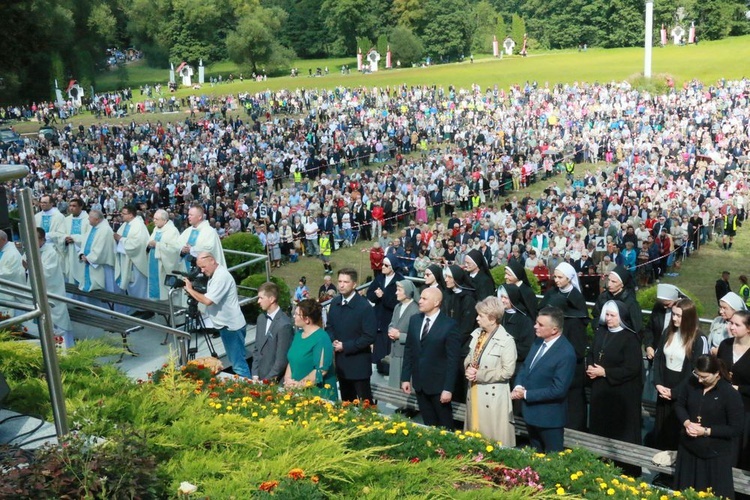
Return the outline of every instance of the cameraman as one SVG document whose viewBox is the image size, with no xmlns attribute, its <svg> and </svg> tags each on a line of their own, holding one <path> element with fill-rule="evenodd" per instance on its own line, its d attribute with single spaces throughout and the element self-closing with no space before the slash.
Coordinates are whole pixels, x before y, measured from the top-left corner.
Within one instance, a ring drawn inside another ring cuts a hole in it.
<svg viewBox="0 0 750 500">
<path fill-rule="evenodd" d="M 201 252 L 198 257 L 196 264 L 208 279 L 206 294 L 194 290 L 192 282 L 185 278 L 185 291 L 198 302 L 206 306 L 206 314 L 220 334 L 225 347 L 227 356 L 232 365 L 234 372 L 238 375 L 249 378 L 251 373 L 246 360 L 245 351 L 246 322 L 239 306 L 237 291 L 234 280 L 227 268 L 219 264 L 210 252 Z"/>
</svg>

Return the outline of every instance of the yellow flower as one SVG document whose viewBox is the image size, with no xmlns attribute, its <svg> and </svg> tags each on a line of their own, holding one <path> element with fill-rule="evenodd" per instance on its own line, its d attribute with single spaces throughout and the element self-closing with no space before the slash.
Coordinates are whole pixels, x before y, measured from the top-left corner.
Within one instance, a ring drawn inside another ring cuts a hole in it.
<svg viewBox="0 0 750 500">
<path fill-rule="evenodd" d="M 230 411 L 234 408 L 230 405 L 229 404 L 226 408 L 227 411 Z"/>
<path fill-rule="evenodd" d="M 558 487 L 556 491 L 557 495 L 565 495 L 565 489 L 561 487 Z"/>
<path fill-rule="evenodd" d="M 613 478 L 611 482 L 615 485 L 619 485 L 620 484 L 618 480 L 619 479 Z"/>
<path fill-rule="evenodd" d="M 283 399 L 287 401 L 289 401 L 291 399 L 291 395 L 289 394 L 285 394 Z"/>
<path fill-rule="evenodd" d="M 331 388 L 330 384 L 325 384 L 324 387 L 325 389 L 329 389 Z"/>
<path fill-rule="evenodd" d="M 459 439 L 461 440 L 465 440 L 466 438 L 466 436 L 462 434 L 463 435 L 459 435 Z"/>
<path fill-rule="evenodd" d="M 601 482 L 599 485 L 600 489 L 602 489 L 603 490 L 608 488 L 608 484 L 605 482 Z"/>
<path fill-rule="evenodd" d="M 570 479 L 574 481 L 578 479 L 578 475 L 575 473 L 574 473 L 570 475 Z"/>
<path fill-rule="evenodd" d="M 221 409 L 222 408 L 222 404 L 220 403 L 216 403 L 214 407 L 217 409 Z"/>
<path fill-rule="evenodd" d="M 680 491 L 674 491 L 673 493 L 674 497 L 681 497 L 682 495 Z"/>
<path fill-rule="evenodd" d="M 708 496 L 706 492 L 702 491 L 698 492 L 698 497 L 701 498 L 706 498 Z"/>
<path fill-rule="evenodd" d="M 609 488 L 606 493 L 607 493 L 607 495 L 611 496 L 615 494 L 615 490 L 613 488 Z"/>
<path fill-rule="evenodd" d="M 666 495 L 662 495 L 660 498 L 660 500 L 669 500 L 669 497 Z"/>
<path fill-rule="evenodd" d="M 294 414 L 294 410 L 293 409 L 289 409 L 288 411 L 287 409 L 287 413 L 288 415 L 292 415 Z"/>
<path fill-rule="evenodd" d="M 273 414 L 278 414 L 278 409 L 274 408 L 272 411 Z"/>
<path fill-rule="evenodd" d="M 258 413 L 256 412 L 252 412 L 251 416 L 253 417 L 257 417 L 258 415 Z"/>
<path fill-rule="evenodd" d="M 495 448 L 491 445 L 487 445 L 486 448 L 485 448 L 488 453 L 492 452 L 494 449 Z"/>
<path fill-rule="evenodd" d="M 410 432 L 406 429 L 402 429 L 402 431 L 403 435 L 407 436 L 409 433 Z"/>
</svg>

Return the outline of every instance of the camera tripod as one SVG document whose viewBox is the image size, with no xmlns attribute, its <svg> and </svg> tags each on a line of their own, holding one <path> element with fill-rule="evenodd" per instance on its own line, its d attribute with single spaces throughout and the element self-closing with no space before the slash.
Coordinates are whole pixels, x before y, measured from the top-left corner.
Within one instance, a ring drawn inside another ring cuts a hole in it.
<svg viewBox="0 0 750 500">
<path fill-rule="evenodd" d="M 192 335 L 188 342 L 187 351 L 189 360 L 195 360 L 198 349 L 199 338 L 202 334 L 211 356 L 218 359 L 219 357 L 213 345 L 212 338 L 216 331 L 215 329 L 207 328 L 198 307 L 197 301 L 191 297 L 188 297 L 188 305 L 185 322 L 183 326 L 184 330 Z M 193 337 L 196 344 L 192 347 Z"/>
</svg>

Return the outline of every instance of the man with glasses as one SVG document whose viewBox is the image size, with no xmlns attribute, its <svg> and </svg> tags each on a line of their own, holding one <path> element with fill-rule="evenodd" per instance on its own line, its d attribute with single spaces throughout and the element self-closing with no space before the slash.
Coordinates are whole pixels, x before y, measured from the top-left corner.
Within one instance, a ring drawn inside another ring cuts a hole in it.
<svg viewBox="0 0 750 500">
<path fill-rule="evenodd" d="M 143 220 L 137 213 L 135 206 L 127 205 L 121 211 L 122 224 L 112 236 L 116 243 L 115 280 L 118 287 L 132 297 L 147 298 L 148 294 L 148 273 L 149 265 L 146 250 L 149 240 L 148 231 Z"/>
<path fill-rule="evenodd" d="M 246 323 L 239 304 L 237 290 L 234 279 L 225 266 L 221 265 L 210 252 L 202 252 L 197 257 L 196 264 L 204 275 L 209 278 L 206 293 L 201 293 L 195 290 L 190 280 L 185 278 L 185 291 L 198 302 L 206 306 L 205 313 L 210 323 L 206 326 L 212 326 L 218 330 L 226 350 L 226 354 L 235 374 L 249 378 L 251 374 L 246 358 L 245 340 L 246 334 Z"/>
<path fill-rule="evenodd" d="M 167 300 L 170 288 L 164 284 L 166 276 L 178 267 L 180 249 L 178 245 L 179 232 L 170 219 L 169 214 L 166 210 L 160 209 L 154 213 L 154 228 L 147 243 L 148 261 L 148 299 L 153 300 Z"/>
</svg>

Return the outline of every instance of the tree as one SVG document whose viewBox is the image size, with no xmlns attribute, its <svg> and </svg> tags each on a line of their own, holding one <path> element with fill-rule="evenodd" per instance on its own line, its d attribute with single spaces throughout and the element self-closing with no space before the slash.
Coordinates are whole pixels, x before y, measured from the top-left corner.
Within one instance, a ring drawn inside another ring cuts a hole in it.
<svg viewBox="0 0 750 500">
<path fill-rule="evenodd" d="M 270 9 L 259 6 L 243 15 L 238 21 L 236 29 L 229 32 L 226 38 L 226 45 L 229 56 L 235 63 L 246 66 L 255 73 L 259 73 L 259 65 L 266 66 L 269 71 L 284 68 L 289 66 L 294 55 L 293 51 L 281 45 L 277 38 L 277 34 L 286 18 L 286 13 L 280 9 L 276 8 Z"/>
<path fill-rule="evenodd" d="M 414 30 L 423 28 L 425 19 L 426 12 L 424 6 L 424 2 L 421 0 L 393 0 L 392 8 L 394 17 L 396 19 L 399 26 L 403 26 Z"/>
<path fill-rule="evenodd" d="M 473 33 L 471 51 L 484 53 L 491 52 L 493 36 L 496 34 L 497 23 L 497 19 L 501 18 L 493 6 L 486 0 L 482 0 L 472 7 L 471 12 L 472 29 Z"/>
<path fill-rule="evenodd" d="M 399 26 L 393 29 L 389 38 L 394 66 L 396 61 L 400 61 L 403 66 L 409 66 L 422 60 L 424 53 L 424 47 L 421 41 L 409 28 L 403 26 Z"/>
<path fill-rule="evenodd" d="M 356 53 L 357 46 L 356 41 L 357 37 L 366 37 L 371 40 L 375 39 L 389 25 L 387 16 L 388 10 L 386 0 L 324 0 L 321 6 L 321 14 L 325 20 L 325 25 L 331 32 L 332 39 L 331 52 L 336 55 L 352 55 Z"/>
<path fill-rule="evenodd" d="M 421 36 L 428 54 L 449 60 L 458 58 L 470 51 L 472 34 L 471 24 L 466 14 L 469 10 L 468 3 L 464 0 L 428 0 L 425 7 L 427 23 Z"/>
<path fill-rule="evenodd" d="M 507 28 L 503 16 L 499 14 L 497 17 L 497 21 L 494 34 L 496 35 L 501 44 L 502 42 L 507 35 Z"/>
<path fill-rule="evenodd" d="M 511 37 L 517 45 L 517 51 L 520 52 L 523 41 L 523 36 L 527 33 L 525 23 L 522 17 L 517 14 L 513 14 L 511 22 L 511 29 L 510 33 Z"/>
</svg>

